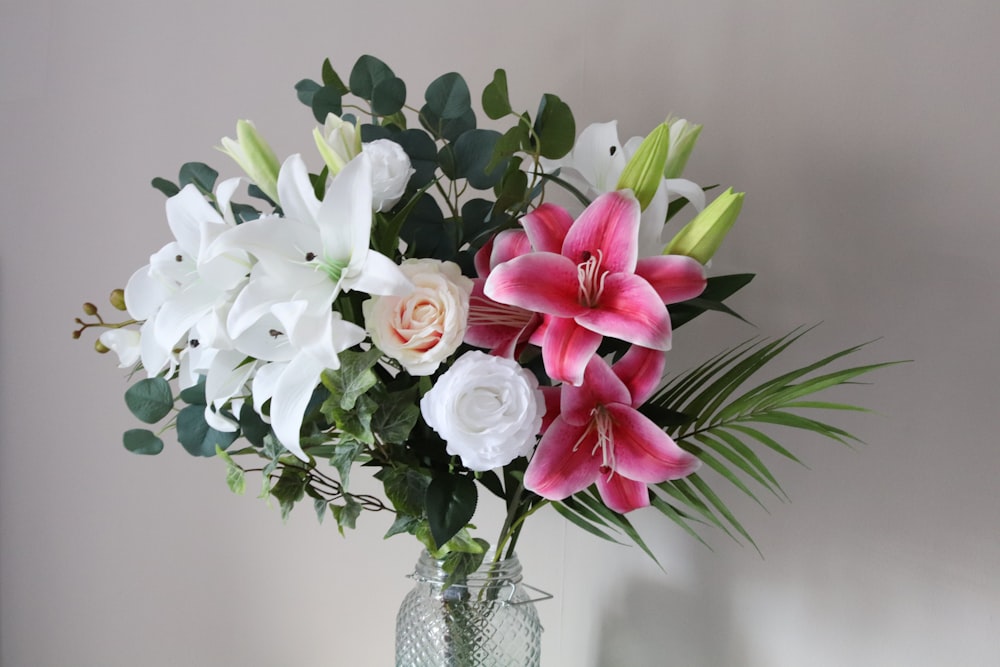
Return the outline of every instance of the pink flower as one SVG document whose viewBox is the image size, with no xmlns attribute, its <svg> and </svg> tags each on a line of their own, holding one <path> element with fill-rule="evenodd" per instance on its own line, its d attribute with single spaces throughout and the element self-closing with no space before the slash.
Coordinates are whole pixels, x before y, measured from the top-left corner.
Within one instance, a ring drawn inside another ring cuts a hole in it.
<svg viewBox="0 0 1000 667">
<path fill-rule="evenodd" d="M 564 385 L 560 387 L 559 415 L 548 424 L 526 471 L 524 481 L 526 488 L 548 499 L 561 500 L 588 487 L 596 481 L 601 497 L 609 508 L 621 514 L 650 504 L 647 485 L 688 476 L 701 465 L 694 456 L 683 450 L 653 422 L 635 409 L 651 395 L 660 380 L 664 364 L 664 354 L 655 350 L 634 346 L 612 368 L 599 356 L 593 356 L 587 366 L 581 386 Z"/>
<path fill-rule="evenodd" d="M 629 191 L 619 191 L 599 196 L 574 222 L 565 210 L 547 203 L 521 220 L 534 252 L 520 254 L 492 267 L 484 286 L 484 294 L 492 300 L 545 315 L 544 337 L 541 342 L 546 373 L 553 379 L 580 386 L 585 369 L 606 335 L 661 352 L 671 348 L 671 326 L 666 304 L 696 297 L 706 286 L 703 266 L 688 256 L 654 256 L 638 261 L 639 204 Z"/>
</svg>

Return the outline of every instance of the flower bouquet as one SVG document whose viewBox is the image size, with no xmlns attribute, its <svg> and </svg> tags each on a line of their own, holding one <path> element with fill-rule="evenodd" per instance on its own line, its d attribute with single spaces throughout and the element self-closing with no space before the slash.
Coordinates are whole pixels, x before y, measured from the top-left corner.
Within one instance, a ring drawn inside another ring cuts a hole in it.
<svg viewBox="0 0 1000 667">
<path fill-rule="evenodd" d="M 710 275 L 707 266 L 740 212 L 744 194 L 702 187 L 681 177 L 702 128 L 683 119 L 668 119 L 644 136 L 620 143 L 615 122 L 592 125 L 577 133 L 572 111 L 557 95 L 544 94 L 534 114 L 513 109 L 504 70 L 497 70 L 480 97 L 490 127 L 480 127 L 466 80 L 457 73 L 442 74 L 429 85 L 419 106 L 409 106 L 406 85 L 384 62 L 363 55 L 344 81 L 326 60 L 319 81 L 303 79 L 294 88 L 315 119 L 310 153 L 279 160 L 252 123 L 243 120 L 220 147 L 244 173 L 217 183 L 218 172 L 201 162 L 182 165 L 177 182 L 156 178 L 152 184 L 166 195 L 166 218 L 175 239 L 156 252 L 109 301 L 128 318 L 112 322 L 87 302 L 78 329 L 103 328 L 96 345 L 139 377 L 124 393 L 128 408 L 149 427 L 126 431 L 123 445 L 135 454 L 159 454 L 167 428 L 191 455 L 222 459 L 232 491 L 243 492 L 249 472 L 262 478 L 262 496 L 277 500 L 283 516 L 308 497 L 320 518 L 331 514 L 341 531 L 354 527 L 365 509 L 395 514 L 388 535 L 413 534 L 455 584 L 477 569 L 490 549 L 498 561 L 513 551 L 526 519 L 546 506 L 602 539 L 628 538 L 652 555 L 626 514 L 648 506 L 696 537 L 708 525 L 749 541 L 749 536 L 714 488 L 721 482 L 748 494 L 782 491 L 758 452 L 796 458 L 770 433 L 777 427 L 810 431 L 843 442 L 854 436 L 805 413 L 858 407 L 810 399 L 813 393 L 843 384 L 886 364 L 833 368 L 855 346 L 762 382 L 757 373 L 805 332 L 742 343 L 685 372 L 664 377 L 673 331 L 708 311 L 740 317 L 724 302 L 753 279 L 751 274 Z M 470 524 L 481 492 L 502 498 L 507 516 L 488 542 Z M 351 492 L 351 471 L 366 466 L 385 489 L 382 496 Z"/>
</svg>

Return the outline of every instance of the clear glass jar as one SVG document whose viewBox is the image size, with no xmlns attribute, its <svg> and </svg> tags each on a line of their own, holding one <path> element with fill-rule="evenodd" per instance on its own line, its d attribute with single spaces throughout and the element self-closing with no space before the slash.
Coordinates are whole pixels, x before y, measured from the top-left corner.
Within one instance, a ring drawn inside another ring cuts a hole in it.
<svg viewBox="0 0 1000 667">
<path fill-rule="evenodd" d="M 396 631 L 396 667 L 538 667 L 540 659 L 541 627 L 533 599 L 522 582 L 521 566 L 516 556 L 494 562 L 490 553 L 480 568 L 465 579 L 445 588 L 447 573 L 425 550 L 418 560 L 414 574 L 415 585 L 405 598 L 399 610 Z M 550 597 L 543 593 L 539 599 Z"/>
</svg>

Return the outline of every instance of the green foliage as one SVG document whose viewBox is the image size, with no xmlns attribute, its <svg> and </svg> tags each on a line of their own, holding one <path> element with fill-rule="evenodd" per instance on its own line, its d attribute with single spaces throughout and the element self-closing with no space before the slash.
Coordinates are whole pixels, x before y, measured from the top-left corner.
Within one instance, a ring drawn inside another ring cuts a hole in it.
<svg viewBox="0 0 1000 667">
<path fill-rule="evenodd" d="M 217 447 L 225 450 L 233 443 L 238 436 L 238 432 L 222 432 L 210 427 L 205 420 L 204 415 L 205 407 L 200 405 L 189 405 L 178 413 L 176 422 L 178 442 L 193 456 L 210 457 L 215 455 Z"/>
<path fill-rule="evenodd" d="M 471 477 L 448 474 L 441 474 L 433 477 L 426 491 L 425 504 L 432 536 L 436 544 L 445 544 L 472 519 L 477 505 L 477 490 L 475 482 Z"/>
<path fill-rule="evenodd" d="M 130 387 L 125 393 L 125 401 L 128 408 L 135 417 L 148 424 L 153 424 L 158 422 L 171 412 L 173 405 L 173 397 L 171 388 L 168 382 L 162 377 L 142 379 Z"/>
<path fill-rule="evenodd" d="M 123 434 L 123 443 L 126 449 L 132 453 L 146 455 L 154 455 L 159 454 L 162 450 L 164 445 L 162 439 L 152 432 L 147 429 L 130 429 Z"/>
<path fill-rule="evenodd" d="M 495 70 L 493 79 L 491 83 L 487 85 L 483 92 L 481 101 L 484 112 L 490 119 L 497 120 L 513 112 L 509 99 L 506 72 L 502 69 Z"/>
<path fill-rule="evenodd" d="M 569 153 L 573 146 L 576 136 L 575 121 L 569 106 L 556 95 L 545 94 L 540 103 L 534 125 L 534 133 L 538 138 L 538 150 L 543 157 L 551 159 L 558 159 Z"/>
</svg>

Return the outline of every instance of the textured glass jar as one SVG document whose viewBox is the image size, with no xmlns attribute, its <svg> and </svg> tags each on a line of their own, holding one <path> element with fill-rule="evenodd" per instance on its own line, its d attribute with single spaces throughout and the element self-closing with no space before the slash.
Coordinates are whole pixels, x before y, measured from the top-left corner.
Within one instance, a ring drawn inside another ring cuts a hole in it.
<svg viewBox="0 0 1000 667">
<path fill-rule="evenodd" d="M 415 586 L 404 599 L 397 617 L 396 640 L 396 667 L 538 667 L 540 658 L 541 627 L 533 599 L 522 582 L 521 566 L 516 556 L 493 563 L 489 554 L 479 569 L 462 581 L 445 588 L 446 574 L 440 563 L 424 551 L 418 560 L 414 574 Z"/>
</svg>

